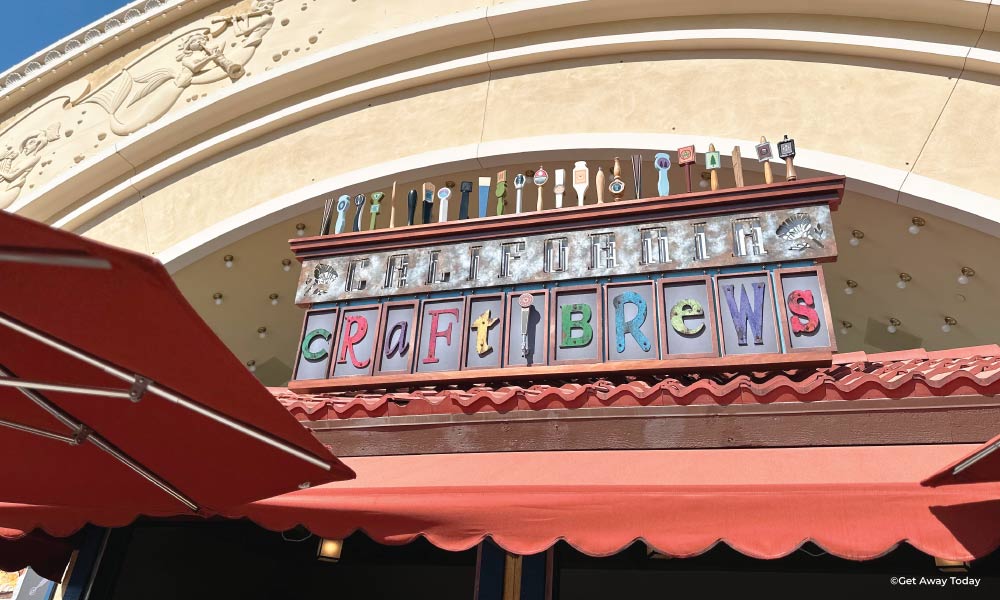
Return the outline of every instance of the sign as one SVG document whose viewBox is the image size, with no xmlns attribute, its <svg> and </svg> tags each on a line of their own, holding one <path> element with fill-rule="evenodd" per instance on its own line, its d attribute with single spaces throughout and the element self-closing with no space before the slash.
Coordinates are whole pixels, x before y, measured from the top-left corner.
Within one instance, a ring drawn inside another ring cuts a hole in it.
<svg viewBox="0 0 1000 600">
<path fill-rule="evenodd" d="M 695 146 L 691 145 L 677 149 L 678 157 L 678 165 L 683 166 L 695 163 L 696 161 L 696 155 Z"/>
<path fill-rule="evenodd" d="M 664 273 L 685 270 L 833 258 L 836 252 L 829 206 L 821 205 L 771 211 L 764 213 L 751 212 L 525 236 L 505 237 L 482 241 L 305 260 L 295 300 L 301 304 L 532 283 L 541 283 L 623 275 Z"/>
<path fill-rule="evenodd" d="M 772 354 L 835 349 L 830 311 L 819 266 L 688 277 L 655 276 L 645 281 L 622 281 L 501 293 L 491 292 L 454 297 L 323 308 L 308 311 L 295 371 L 296 380 L 341 378 L 380 374 L 432 373 L 475 369 L 528 368 L 550 365 Z"/>
</svg>

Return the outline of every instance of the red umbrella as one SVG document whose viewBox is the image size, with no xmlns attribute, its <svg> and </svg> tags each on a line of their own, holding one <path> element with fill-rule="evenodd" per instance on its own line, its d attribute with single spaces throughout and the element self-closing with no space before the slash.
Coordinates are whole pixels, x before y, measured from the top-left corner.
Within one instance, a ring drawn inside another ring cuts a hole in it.
<svg viewBox="0 0 1000 600">
<path fill-rule="evenodd" d="M 159 262 L 147 256 L 116 249 L 0 211 L 0 452 L 3 457 L 0 473 L 0 525 L 28 531 L 38 527 L 63 536 L 89 522 L 105 526 L 126 524 L 138 515 L 212 514 L 228 507 L 314 485 L 352 478 L 354 474 L 303 428 L 241 364 L 190 307 Z"/>
</svg>

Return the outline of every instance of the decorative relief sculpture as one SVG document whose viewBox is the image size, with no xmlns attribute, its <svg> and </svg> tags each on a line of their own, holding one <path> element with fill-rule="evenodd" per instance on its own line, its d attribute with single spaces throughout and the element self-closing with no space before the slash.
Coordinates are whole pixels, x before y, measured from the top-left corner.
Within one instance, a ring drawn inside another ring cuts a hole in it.
<svg viewBox="0 0 1000 600">
<path fill-rule="evenodd" d="M 17 200 L 29 177 L 43 157 L 43 151 L 60 138 L 61 122 L 64 118 L 65 109 L 77 99 L 87 92 L 88 87 L 86 82 L 76 82 L 59 90 L 32 108 L 0 132 L 0 210 L 5 209 Z"/>
<path fill-rule="evenodd" d="M 169 111 L 189 87 L 217 82 L 228 78 L 235 82 L 245 74 L 244 68 L 254 54 L 262 39 L 272 29 L 274 0 L 257 0 L 247 13 L 213 21 L 213 25 L 222 24 L 213 31 L 208 27 L 201 27 L 180 33 L 125 67 L 122 72 L 97 90 L 82 102 L 95 104 L 107 111 L 111 118 L 110 129 L 117 135 L 128 135 L 157 120 Z M 171 61 L 169 46 L 176 43 L 176 52 Z"/>
</svg>

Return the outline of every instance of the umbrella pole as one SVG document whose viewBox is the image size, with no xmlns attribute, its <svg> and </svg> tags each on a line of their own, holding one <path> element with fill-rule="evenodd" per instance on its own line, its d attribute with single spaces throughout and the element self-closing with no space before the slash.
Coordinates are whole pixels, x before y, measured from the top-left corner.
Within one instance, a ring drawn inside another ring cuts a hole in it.
<svg viewBox="0 0 1000 600">
<path fill-rule="evenodd" d="M 144 384 L 147 391 L 179 405 L 191 411 L 298 458 L 327 471 L 333 469 L 329 463 L 297 447 L 282 440 L 202 405 L 162 387 L 155 383 L 74 348 L 58 339 L 36 330 L 0 313 L 0 324 L 103 371 L 132 385 Z"/>
</svg>

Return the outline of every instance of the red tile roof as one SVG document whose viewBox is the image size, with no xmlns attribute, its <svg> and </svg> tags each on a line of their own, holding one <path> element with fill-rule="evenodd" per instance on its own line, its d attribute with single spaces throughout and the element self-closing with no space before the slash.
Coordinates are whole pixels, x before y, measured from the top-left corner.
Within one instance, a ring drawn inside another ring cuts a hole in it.
<svg viewBox="0 0 1000 600">
<path fill-rule="evenodd" d="M 269 388 L 277 399 L 299 420 L 316 420 L 427 414 L 470 413 L 485 411 L 537 410 L 559 408 L 586 408 L 616 406 L 715 404 L 766 404 L 776 402 L 846 401 L 873 398 L 900 398 L 991 394 L 1000 393 L 1000 345 L 988 345 L 931 352 L 921 349 L 875 354 L 856 352 L 835 355 L 832 367 L 768 372 L 671 374 L 660 377 L 628 378 L 624 381 L 580 380 L 552 385 L 535 384 L 525 388 L 519 385 L 477 386 L 466 388 L 419 388 L 406 393 L 369 391 L 350 393 L 297 394 L 285 388 Z"/>
</svg>

